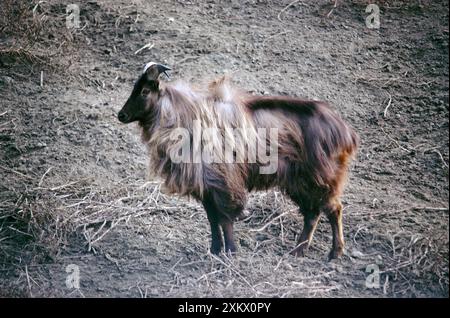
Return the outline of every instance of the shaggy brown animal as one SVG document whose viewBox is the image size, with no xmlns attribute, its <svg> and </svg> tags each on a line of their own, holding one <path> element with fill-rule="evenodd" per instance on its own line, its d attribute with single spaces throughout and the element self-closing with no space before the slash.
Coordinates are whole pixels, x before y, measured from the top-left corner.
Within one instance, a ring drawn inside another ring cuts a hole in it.
<svg viewBox="0 0 450 318">
<path fill-rule="evenodd" d="M 340 199 L 345 183 L 350 162 L 356 152 L 358 136 L 326 103 L 287 97 L 252 96 L 233 87 L 225 77 L 212 82 L 206 89 L 196 89 L 185 83 L 163 84 L 158 81 L 159 74 L 168 70 L 165 66 L 149 62 L 135 85 L 131 95 L 118 115 L 120 122 L 127 123 L 138 121 L 142 129 L 142 137 L 148 148 L 152 170 L 165 179 L 164 184 L 170 192 L 192 196 L 203 203 L 211 228 L 211 252 L 217 254 L 223 249 L 222 228 L 226 252 L 236 252 L 233 236 L 233 223 L 243 212 L 249 191 L 266 189 L 277 186 L 295 202 L 304 216 L 304 228 L 292 253 L 302 257 L 309 246 L 321 214 L 325 214 L 330 222 L 333 236 L 333 244 L 329 259 L 337 258 L 343 253 L 344 245 L 342 222 L 342 206 Z M 201 142 L 195 143 L 197 133 L 214 126 L 219 133 L 212 141 L 212 153 L 215 159 L 211 162 L 202 158 L 195 160 L 196 153 L 201 151 L 206 142 L 200 138 Z M 260 168 L 268 166 L 259 157 L 254 161 L 250 160 L 250 153 L 255 153 L 260 145 L 268 147 L 276 152 L 276 167 L 273 173 L 262 173 Z M 184 143 L 194 143 L 194 148 L 187 161 L 177 162 L 172 158 L 180 149 L 180 144 L 173 135 L 178 128 L 186 132 Z M 223 151 L 230 139 L 234 140 L 233 162 L 228 161 Z M 259 133 L 262 128 L 277 131 L 275 140 Z"/>
</svg>

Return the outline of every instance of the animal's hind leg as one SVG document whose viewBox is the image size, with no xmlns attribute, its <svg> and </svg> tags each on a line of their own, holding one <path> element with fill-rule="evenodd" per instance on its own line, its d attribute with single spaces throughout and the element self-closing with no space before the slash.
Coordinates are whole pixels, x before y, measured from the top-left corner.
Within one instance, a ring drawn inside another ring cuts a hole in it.
<svg viewBox="0 0 450 318">
<path fill-rule="evenodd" d="M 315 230 L 320 219 L 320 210 L 317 205 L 312 202 L 304 196 L 296 192 L 288 193 L 291 199 L 299 206 L 300 210 L 304 217 L 304 225 L 303 230 L 298 240 L 297 245 L 295 249 L 291 251 L 291 254 L 298 256 L 305 256 L 306 253 L 311 243 Z"/>
<path fill-rule="evenodd" d="M 302 232 L 298 240 L 296 248 L 291 252 L 294 255 L 304 257 L 309 247 L 313 237 L 315 230 L 320 219 L 320 210 L 315 210 L 303 211 L 304 219 L 304 227 Z"/>
<path fill-rule="evenodd" d="M 341 203 L 339 199 L 334 199 L 324 208 L 324 212 L 327 216 L 331 226 L 333 238 L 332 242 L 332 249 L 329 254 L 329 260 L 339 258 L 343 254 L 344 250 L 344 245 L 343 226 L 342 222 L 343 208 Z"/>
</svg>

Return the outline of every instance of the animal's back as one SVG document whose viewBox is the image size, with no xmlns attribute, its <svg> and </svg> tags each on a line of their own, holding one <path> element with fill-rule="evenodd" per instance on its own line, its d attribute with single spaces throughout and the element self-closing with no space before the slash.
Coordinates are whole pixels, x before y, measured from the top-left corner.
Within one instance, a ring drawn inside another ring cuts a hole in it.
<svg viewBox="0 0 450 318">
<path fill-rule="evenodd" d="M 289 192 L 296 191 L 311 191 L 326 192 L 329 188 L 337 195 L 341 193 L 350 161 L 356 151 L 358 138 L 353 129 L 342 120 L 326 103 L 295 98 L 278 96 L 280 97 L 251 97 L 246 100 L 246 106 L 252 113 L 257 128 L 278 128 L 279 150 L 278 170 L 276 176 L 257 175 L 256 171 L 253 175 L 254 181 L 254 188 L 259 188 L 259 184 L 264 185 L 260 188 L 267 188 L 267 185 L 278 185 Z"/>
</svg>

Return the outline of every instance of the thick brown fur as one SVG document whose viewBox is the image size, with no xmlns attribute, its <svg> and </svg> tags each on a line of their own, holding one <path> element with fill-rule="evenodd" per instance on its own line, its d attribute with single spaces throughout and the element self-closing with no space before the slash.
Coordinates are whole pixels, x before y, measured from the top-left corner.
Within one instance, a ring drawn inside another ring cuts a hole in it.
<svg viewBox="0 0 450 318">
<path fill-rule="evenodd" d="M 151 162 L 151 170 L 164 179 L 166 188 L 171 192 L 195 197 L 202 202 L 206 210 L 212 233 L 211 252 L 218 253 L 223 249 L 222 230 L 225 241 L 225 250 L 231 252 L 236 250 L 233 238 L 233 221 L 243 212 L 249 191 L 266 189 L 277 186 L 297 204 L 305 219 L 304 228 L 292 253 L 296 255 L 305 255 L 322 212 L 328 217 L 333 233 L 333 246 L 329 258 L 337 258 L 343 253 L 344 243 L 342 224 L 342 207 L 340 199 L 347 177 L 348 167 L 357 150 L 358 136 L 326 103 L 289 97 L 253 96 L 240 91 L 232 86 L 227 78 L 223 77 L 209 84 L 206 89 L 197 90 L 182 82 L 159 87 L 159 81 L 145 99 L 145 111 L 140 112 L 140 116 L 128 121 L 137 120 L 142 128 L 143 141 L 147 144 Z M 222 135 L 229 133 L 229 128 L 246 128 L 243 138 L 263 142 L 257 133 L 258 128 L 278 129 L 278 164 L 275 174 L 261 174 L 259 170 L 261 163 L 242 162 L 238 163 L 173 163 L 169 154 L 174 145 L 170 135 L 174 128 L 186 128 L 192 136 L 194 120 L 201 122 L 202 128 L 218 127 Z M 133 102 L 133 93 L 122 111 L 126 112 Z"/>
</svg>

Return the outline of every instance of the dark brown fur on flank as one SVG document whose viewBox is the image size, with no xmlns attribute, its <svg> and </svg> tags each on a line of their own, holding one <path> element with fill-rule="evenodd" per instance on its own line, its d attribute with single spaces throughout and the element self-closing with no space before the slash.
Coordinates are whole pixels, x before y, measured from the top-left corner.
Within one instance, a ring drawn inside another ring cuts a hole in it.
<svg viewBox="0 0 450 318">
<path fill-rule="evenodd" d="M 325 214 L 331 226 L 333 238 L 333 245 L 329 257 L 336 258 L 343 254 L 344 244 L 342 224 L 342 206 L 340 199 L 346 180 L 349 164 L 356 151 L 358 139 L 354 131 L 325 103 L 288 97 L 252 96 L 236 89 L 224 78 L 211 82 L 207 89 L 197 90 L 186 84 L 167 84 L 161 87 L 157 78 L 159 73 L 154 70 L 148 70 L 137 83 L 132 94 L 120 113 L 120 120 L 124 122 L 138 121 L 142 127 L 143 139 L 147 144 L 151 161 L 151 168 L 160 176 L 164 178 L 167 189 L 172 192 L 195 197 L 202 202 L 210 222 L 212 239 L 211 252 L 216 254 L 222 251 L 235 252 L 236 248 L 233 237 L 233 225 L 244 209 L 249 191 L 266 189 L 277 186 L 299 206 L 299 210 L 304 216 L 304 226 L 296 247 L 292 251 L 293 255 L 303 256 L 310 243 L 321 214 Z M 192 134 L 192 120 L 199 120 L 207 126 L 220 127 L 246 127 L 255 131 L 259 128 L 278 128 L 278 164 L 275 174 L 260 174 L 260 163 L 174 163 L 168 156 L 173 143 L 168 136 L 172 128 L 183 127 Z M 147 93 L 143 99 L 138 96 L 145 87 Z"/>
</svg>

